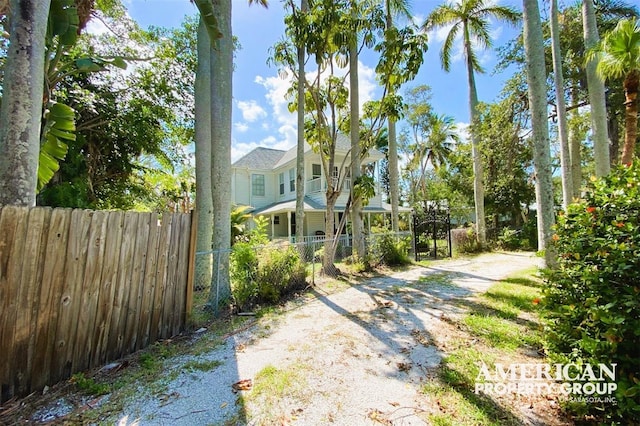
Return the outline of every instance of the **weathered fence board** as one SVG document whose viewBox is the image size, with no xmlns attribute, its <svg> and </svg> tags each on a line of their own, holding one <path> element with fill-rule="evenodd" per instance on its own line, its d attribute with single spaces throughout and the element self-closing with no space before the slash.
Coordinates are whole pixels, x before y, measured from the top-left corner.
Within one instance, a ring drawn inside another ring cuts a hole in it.
<svg viewBox="0 0 640 426">
<path fill-rule="evenodd" d="M 95 367 L 144 347 L 160 338 L 168 338 L 184 329 L 191 294 L 188 290 L 194 238 L 191 215 L 181 213 L 164 213 L 160 221 L 157 213 L 115 212 L 6 206 L 0 209 L 0 359 L 1 401 L 28 393 L 68 377 L 75 372 Z"/>
</svg>

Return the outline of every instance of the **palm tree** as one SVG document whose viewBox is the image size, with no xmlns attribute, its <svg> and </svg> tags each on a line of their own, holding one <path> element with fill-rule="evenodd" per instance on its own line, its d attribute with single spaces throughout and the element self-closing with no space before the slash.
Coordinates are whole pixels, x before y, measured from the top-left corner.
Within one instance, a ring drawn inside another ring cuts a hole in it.
<svg viewBox="0 0 640 426">
<path fill-rule="evenodd" d="M 305 65 L 305 59 L 306 55 L 304 43 L 297 43 L 298 70 L 297 108 L 297 133 L 296 166 L 296 210 L 295 214 L 296 222 L 296 242 L 302 242 L 304 234 L 304 177 L 305 173 L 304 166 L 304 144 L 305 140 L 304 135 L 305 106 L 304 104 L 306 80 Z M 308 0 L 301 0 L 300 11 L 303 15 L 308 13 L 309 9 Z M 292 5 L 292 10 L 295 10 Z"/>
<path fill-rule="evenodd" d="M 622 19 L 614 29 L 605 36 L 598 46 L 588 54 L 588 60 L 597 59 L 597 74 L 603 79 L 623 79 L 623 86 L 625 94 L 625 140 L 621 160 L 622 164 L 630 164 L 634 156 L 637 136 L 638 114 L 638 97 L 640 81 L 640 23 L 634 19 Z"/>
<path fill-rule="evenodd" d="M 474 180 L 474 195 L 476 219 L 476 229 L 478 242 L 484 246 L 486 239 L 486 230 L 484 205 L 483 169 L 477 136 L 472 124 L 478 120 L 477 106 L 478 102 L 474 73 L 483 71 L 476 53 L 473 48 L 472 43 L 485 48 L 491 47 L 492 43 L 488 28 L 490 18 L 495 18 L 514 25 L 520 20 L 520 15 L 510 7 L 493 5 L 487 0 L 461 0 L 460 3 L 450 3 L 437 7 L 428 17 L 423 26 L 425 30 L 432 30 L 444 27 L 451 26 L 441 50 L 440 56 L 443 69 L 448 72 L 451 66 L 451 54 L 456 37 L 462 32 L 462 40 L 468 75 L 470 117 L 472 125 L 471 134 Z"/>
<path fill-rule="evenodd" d="M 534 155 L 534 165 L 536 176 L 536 189 L 538 237 L 538 250 L 545 250 L 545 262 L 547 267 L 553 266 L 554 262 L 552 247 L 548 245 L 551 240 L 554 215 L 553 193 L 548 124 L 546 78 L 544 44 L 537 0 L 524 0 L 524 27 L 523 31 L 528 89 L 528 97 L 531 113 L 532 135 Z"/>
<path fill-rule="evenodd" d="M 389 117 L 388 122 L 388 160 L 389 182 L 389 192 L 391 208 L 391 216 L 392 232 L 399 232 L 399 179 L 398 150 L 396 128 L 396 121 L 394 117 Z M 412 17 L 409 11 L 409 0 L 383 0 L 385 11 L 385 42 L 390 43 L 391 30 L 394 26 L 393 17 L 394 14 L 408 18 Z M 394 96 L 393 89 L 388 95 Z"/>
<path fill-rule="evenodd" d="M 195 160 L 196 186 L 196 202 L 197 226 L 196 248 L 197 252 L 208 252 L 212 249 L 213 226 L 213 205 L 211 189 L 211 136 L 212 132 L 211 125 L 211 64 L 212 48 L 204 21 L 200 19 L 197 36 L 197 66 L 195 84 Z M 196 287 L 205 288 L 211 284 L 211 262 L 209 256 L 201 255 L 196 257 L 196 274 L 197 280 Z"/>
<path fill-rule="evenodd" d="M 45 46 L 50 0 L 26 2 L 15 0 L 11 0 L 10 7 L 12 14 L 10 21 L 10 48 L 7 53 L 3 85 L 2 104 L 0 111 L 0 205 L 13 204 L 27 206 L 35 206 L 41 124 L 43 92 L 44 88 Z"/>
<path fill-rule="evenodd" d="M 598 177 L 607 175 L 610 170 L 610 160 L 606 105 L 604 83 L 597 77 L 596 70 L 596 64 L 593 60 L 586 63 L 586 73 L 589 98 L 591 109 L 591 120 L 593 129 L 594 149 L 595 173 Z M 584 43 L 587 50 L 592 48 L 599 43 L 599 37 L 594 7 L 592 0 L 583 0 L 582 10 L 583 16 L 583 25 Z"/>
<path fill-rule="evenodd" d="M 423 125 L 421 130 L 422 136 L 413 133 L 423 140 L 415 140 L 409 149 L 416 153 L 408 166 L 419 167 L 420 171 L 418 182 L 422 186 L 423 194 L 426 190 L 425 178 L 428 164 L 430 164 L 436 170 L 448 161 L 449 156 L 453 150 L 455 144 L 460 142 L 460 138 L 453 117 L 445 115 L 429 114 L 427 118 L 427 122 Z"/>
<path fill-rule="evenodd" d="M 217 282 L 212 284 L 208 303 L 209 307 L 217 309 L 217 304 L 225 301 L 231 294 L 229 274 L 229 254 L 231 239 L 231 131 L 233 53 L 233 36 L 231 24 L 232 8 L 232 0 L 194 0 L 205 26 L 213 49 L 211 56 L 210 98 L 211 128 L 216 130 L 210 134 L 211 146 L 211 161 L 210 165 L 212 206 L 214 212 L 212 249 L 217 252 L 213 265 L 213 276 L 217 277 Z M 249 4 L 258 3 L 266 7 L 266 0 L 249 0 Z"/>
<path fill-rule="evenodd" d="M 561 179 L 562 183 L 563 203 L 563 207 L 566 211 L 572 199 L 573 191 L 572 173 L 570 162 L 568 131 L 568 126 L 564 93 L 564 79 L 562 71 L 562 59 L 560 47 L 560 42 L 557 0 L 550 0 L 550 23 L 552 54 L 554 81 L 556 100 L 556 109 L 558 125 L 558 133 L 560 141 Z"/>
</svg>

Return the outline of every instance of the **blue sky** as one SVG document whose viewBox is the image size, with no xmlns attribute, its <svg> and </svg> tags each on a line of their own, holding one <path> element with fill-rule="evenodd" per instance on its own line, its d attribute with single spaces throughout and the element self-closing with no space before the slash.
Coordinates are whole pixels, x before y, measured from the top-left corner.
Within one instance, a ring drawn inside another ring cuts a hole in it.
<svg viewBox="0 0 640 426">
<path fill-rule="evenodd" d="M 233 0 L 233 30 L 243 48 L 236 53 L 236 69 L 234 74 L 233 139 L 232 157 L 234 161 L 257 146 L 285 149 L 295 146 L 295 115 L 289 113 L 284 95 L 290 83 L 277 76 L 276 69 L 267 65 L 269 47 L 282 38 L 284 31 L 284 11 L 280 0 L 271 0 L 268 10 L 256 5 L 249 7 L 247 0 Z M 467 123 L 469 119 L 467 78 L 464 64 L 460 52 L 455 56 L 451 72 L 445 74 L 440 65 L 439 54 L 445 31 L 429 35 L 429 48 L 419 75 L 409 86 L 424 84 L 431 86 L 433 94 L 432 103 L 436 113 L 451 115 L 459 124 Z M 123 0 L 131 15 L 143 28 L 150 25 L 170 27 L 179 26 L 185 15 L 197 14 L 197 9 L 187 0 Z M 484 51 L 481 56 L 487 74 L 475 76 L 480 101 L 490 102 L 497 97 L 508 74 L 491 75 L 496 60 L 494 51 Z M 360 71 L 361 101 L 378 98 L 380 91 L 375 80 L 374 70 L 377 59 L 373 54 L 361 55 Z M 519 30 L 494 22 L 491 27 L 495 47 L 502 45 L 512 38 Z M 422 22 L 429 12 L 443 2 L 432 0 L 413 0 L 412 10 L 415 20 Z M 500 0 L 499 3 L 521 9 L 521 3 L 510 0 Z"/>
</svg>

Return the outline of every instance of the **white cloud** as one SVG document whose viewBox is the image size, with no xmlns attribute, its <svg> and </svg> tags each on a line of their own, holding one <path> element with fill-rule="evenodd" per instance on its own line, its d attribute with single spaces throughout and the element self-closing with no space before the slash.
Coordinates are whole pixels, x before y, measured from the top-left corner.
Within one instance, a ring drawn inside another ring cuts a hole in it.
<svg viewBox="0 0 640 426">
<path fill-rule="evenodd" d="M 254 149 L 259 147 L 263 147 L 282 150 L 287 150 L 293 146 L 288 139 L 280 140 L 273 136 L 268 136 L 259 141 L 241 142 L 234 142 L 232 145 L 231 158 L 232 156 L 232 163 L 236 161 Z"/>
<path fill-rule="evenodd" d="M 237 104 L 238 107 L 241 111 L 244 119 L 248 122 L 253 122 L 259 119 L 267 117 L 266 111 L 254 100 L 249 101 L 238 101 Z"/>
<path fill-rule="evenodd" d="M 86 29 L 85 31 L 90 34 L 95 35 L 101 35 L 109 32 L 110 31 L 106 25 L 100 20 L 95 18 L 92 18 L 87 24 Z"/>
<path fill-rule="evenodd" d="M 248 124 L 247 124 L 243 122 L 238 122 L 234 123 L 234 126 L 237 131 L 241 133 L 246 132 L 249 128 Z"/>
<path fill-rule="evenodd" d="M 296 115 L 288 110 L 289 101 L 286 97 L 287 92 L 291 86 L 292 83 L 291 78 L 283 79 L 275 76 L 269 77 L 256 76 L 255 82 L 263 86 L 267 92 L 265 96 L 273 111 L 273 116 L 278 124 L 287 124 L 296 125 Z"/>
</svg>

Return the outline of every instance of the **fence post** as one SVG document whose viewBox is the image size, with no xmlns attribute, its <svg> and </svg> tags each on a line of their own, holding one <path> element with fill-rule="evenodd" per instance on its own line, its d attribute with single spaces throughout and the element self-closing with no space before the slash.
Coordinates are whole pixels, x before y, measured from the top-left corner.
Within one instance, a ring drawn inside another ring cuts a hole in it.
<svg viewBox="0 0 640 426">
<path fill-rule="evenodd" d="M 191 316 L 193 307 L 193 299 L 195 275 L 196 246 L 197 226 L 197 214 L 196 210 L 191 210 L 190 238 L 189 245 L 189 253 L 188 260 L 189 262 L 187 274 L 186 302 L 184 323 L 187 324 L 187 319 Z"/>
<path fill-rule="evenodd" d="M 311 244 L 312 254 L 311 252 L 312 270 L 312 285 L 315 286 L 315 242 L 312 241 Z"/>
<path fill-rule="evenodd" d="M 219 308 L 220 301 L 219 286 L 220 282 L 219 278 L 220 272 L 220 250 L 218 250 L 217 252 L 216 250 L 217 257 L 215 265 L 216 265 L 216 298 L 214 310 L 214 313 L 217 317 Z"/>
</svg>

